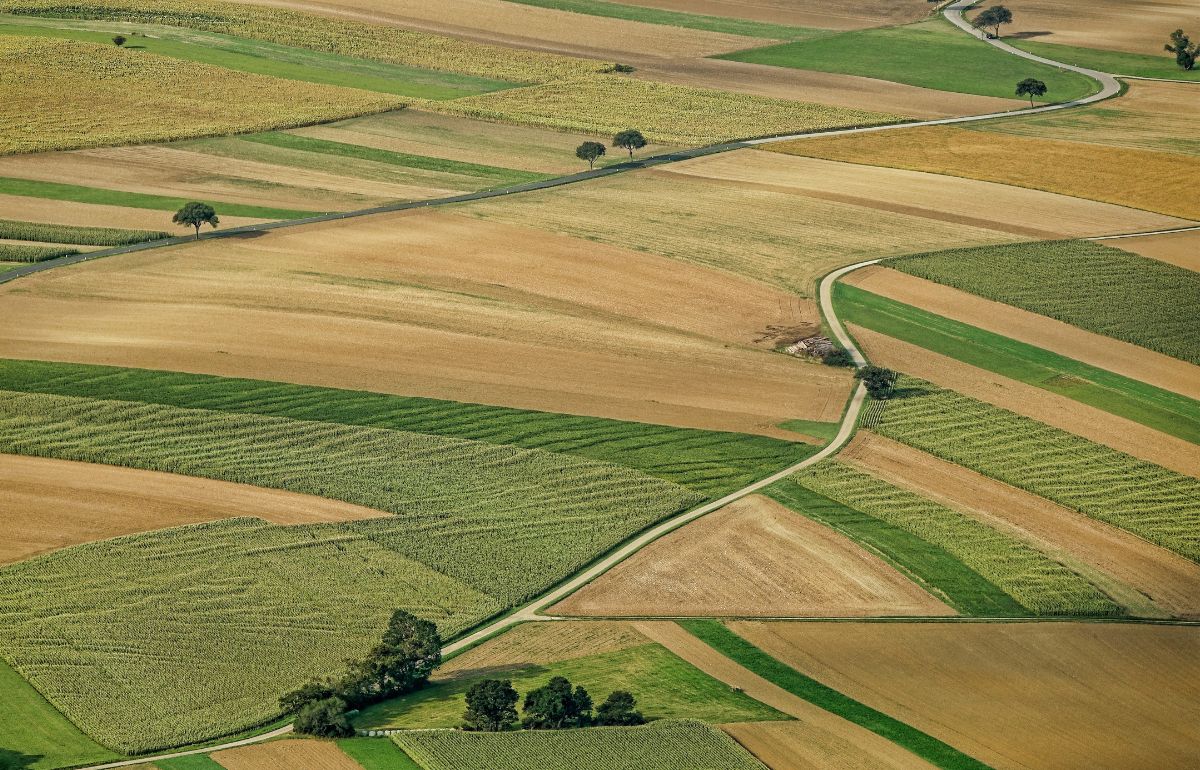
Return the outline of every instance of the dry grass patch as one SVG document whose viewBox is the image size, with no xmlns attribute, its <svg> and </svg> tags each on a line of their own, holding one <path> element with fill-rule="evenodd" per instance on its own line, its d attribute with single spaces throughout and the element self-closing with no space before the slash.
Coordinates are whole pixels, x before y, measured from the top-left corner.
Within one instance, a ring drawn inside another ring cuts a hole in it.
<svg viewBox="0 0 1200 770">
<path fill-rule="evenodd" d="M 873 165 L 881 165 L 996 182 L 1097 200 L 1189 219 L 1200 219 L 1200 198 L 1194 195 L 1192 180 L 1200 173 L 1200 157 L 1117 147 L 1103 147 L 1081 142 L 1002 135 L 946 126 L 931 126 L 838 137 L 804 139 L 769 146 L 770 151 Z M 1141 230 L 1183 224 L 1177 220 L 1171 224 L 1129 228 Z M 1041 214 L 1031 221 L 1037 223 L 1053 221 Z M 1047 175 L 1046 168 L 1052 167 L 1055 173 Z M 1122 229 L 1114 223 L 1113 232 Z"/>
<path fill-rule="evenodd" d="M 850 389 L 848 373 L 766 351 L 782 328 L 800 336 L 816 327 L 813 305 L 763 284 L 654 257 L 521 228 L 434 212 L 419 212 L 287 229 L 252 238 L 204 242 L 99 261 L 67 271 L 51 271 L 3 289 L 6 305 L 24 321 L 0 331 L 0 355 L 206 373 L 495 404 L 664 424 L 734 430 L 789 437 L 774 426 L 788 419 L 836 420 Z"/>
<path fill-rule="evenodd" d="M 255 517 L 279 524 L 302 524 L 363 519 L 387 515 L 379 511 L 335 500 L 277 490 L 152 471 L 45 458 L 0 455 L 0 512 L 7 537 L 0 545 L 0 563 L 19 561 L 36 554 L 94 540 L 223 518 Z"/>
<path fill-rule="evenodd" d="M 1014 13 L 1013 23 L 1003 29 L 1006 36 L 1020 35 L 1039 42 L 1123 51 L 1166 57 L 1162 49 L 1170 31 L 1180 27 L 1194 29 L 1197 19 L 1197 10 L 1193 0 L 1065 0 L 1021 0 L 1012 6 Z"/>
<path fill-rule="evenodd" d="M 216 763 L 228 770 L 306 770 L 362 770 L 361 766 L 342 751 L 335 742 L 312 739 L 287 739 L 215 752 L 209 755 Z"/>
<path fill-rule="evenodd" d="M 597 621 L 587 622 L 565 621 L 550 623 L 524 623 L 485 643 L 450 659 L 435 672 L 434 681 L 443 681 L 473 677 L 531 666 L 540 666 L 614 652 L 650 644 L 650 640 L 628 623 L 617 621 Z"/>
<path fill-rule="evenodd" d="M 1156 259 L 1195 271 L 1200 271 L 1200 230 L 1178 233 L 1105 241 L 1104 244 L 1129 252 Z"/>
<path fill-rule="evenodd" d="M 359 90 L 292 81 L 240 72 L 121 48 L 61 39 L 0 36 L 0 82 L 8 96 L 0 107 L 0 155 L 5 154 L 142 142 L 295 126 L 380 111 L 404 104 L 396 97 Z M 238 94 L 238 99 L 227 98 L 232 91 Z M 191 84 L 182 90 L 179 83 Z"/>
<path fill-rule="evenodd" d="M 660 539 L 553 607 L 552 612 L 569 615 L 632 616 L 735 616 L 768 617 L 902 615 L 947 615 L 955 613 L 879 558 L 843 536 L 767 498 L 756 495 L 731 504 Z"/>
<path fill-rule="evenodd" d="M 731 627 L 764 651 L 823 683 L 947 743 L 997 769 L 1039 767 L 1143 767 L 1151 756 L 1154 768 L 1191 768 L 1200 749 L 1200 737 L 1190 716 L 1200 707 L 1200 693 L 1193 684 L 1200 679 L 1200 628 L 1090 623 L 1005 623 L 905 624 L 740 622 Z"/>
<path fill-rule="evenodd" d="M 851 0 L 834 4 L 824 0 L 757 0 L 753 4 L 739 0 L 635 0 L 629 4 L 663 9 L 708 15 L 750 19 L 772 23 L 840 30 L 857 29 L 906 23 L 924 18 L 929 12 L 929 5 L 922 0 L 886 0 L 880 3 L 869 0 Z"/>
</svg>

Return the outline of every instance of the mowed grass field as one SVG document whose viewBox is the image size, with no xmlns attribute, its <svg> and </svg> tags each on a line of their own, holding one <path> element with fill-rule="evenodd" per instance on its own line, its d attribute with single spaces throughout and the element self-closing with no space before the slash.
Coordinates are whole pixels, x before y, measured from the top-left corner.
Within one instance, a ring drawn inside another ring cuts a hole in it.
<svg viewBox="0 0 1200 770">
<path fill-rule="evenodd" d="M 824 29 L 847 29 L 883 26 L 917 20 L 928 14 L 928 7 L 913 0 L 888 0 L 884 2 L 869 2 L 865 0 L 852 0 L 833 6 L 819 0 L 768 0 L 750 5 L 733 0 L 638 0 L 637 6 L 663 9 L 698 14 L 705 14 L 737 19 L 749 19 L 777 24 Z"/>
<path fill-rule="evenodd" d="M 1200 161 L 1193 155 L 1118 147 L 1101 147 L 1091 142 L 1009 135 L 945 126 L 932 126 L 847 137 L 825 137 L 771 145 L 769 151 L 873 165 L 880 165 L 990 181 L 1048 191 L 1142 209 L 1189 220 L 1200 219 L 1200 205 L 1190 193 L 1187 181 L 1200 166 Z M 1054 174 L 1046 174 L 1046 168 L 1053 166 Z"/>
</svg>

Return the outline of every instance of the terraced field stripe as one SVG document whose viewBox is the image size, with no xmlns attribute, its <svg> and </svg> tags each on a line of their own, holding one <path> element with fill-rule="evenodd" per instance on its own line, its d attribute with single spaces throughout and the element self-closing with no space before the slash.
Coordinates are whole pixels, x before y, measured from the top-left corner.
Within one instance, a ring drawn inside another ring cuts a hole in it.
<svg viewBox="0 0 1200 770">
<path fill-rule="evenodd" d="M 160 231 L 150 231 L 114 228 L 77 226 L 0 219 L 0 238 L 16 240 L 41 241 L 58 244 L 69 244 L 103 246 L 120 246 L 169 237 L 169 233 Z"/>
<path fill-rule="evenodd" d="M 764 652 L 730 630 L 718 620 L 679 620 L 680 625 L 702 641 L 737 663 L 797 696 L 865 728 L 905 748 L 934 765 L 945 770 L 986 770 L 990 767 L 934 737 L 854 699 L 790 667 Z"/>
<path fill-rule="evenodd" d="M 763 493 L 797 513 L 813 519 L 834 529 L 882 557 L 963 614 L 987 617 L 1027 617 L 1033 614 L 1013 598 L 943 548 L 920 538 L 906 530 L 824 496 L 790 480 L 784 480 L 766 488 Z"/>
<path fill-rule="evenodd" d="M 191 199 L 34 180 L 0 177 L 0 193 L 20 196 L 95 204 L 121 206 L 175 212 Z M 312 216 L 324 212 L 285 209 L 208 200 L 220 216 L 229 216 L 276 220 L 294 219 Z M 164 224 L 170 224 L 169 218 L 164 218 Z"/>
<path fill-rule="evenodd" d="M 753 20 L 658 9 L 601 0 L 511 0 L 522 4 L 589 15 L 714 32 L 775 40 L 797 40 L 831 34 L 829 31 Z"/>
<path fill-rule="evenodd" d="M 1200 402 L 1065 356 L 954 320 L 878 295 L 857 287 L 839 283 L 834 287 L 834 298 L 841 320 L 853 323 L 940 354 L 1074 400 L 1194 443 L 1200 443 Z"/>
<path fill-rule="evenodd" d="M 242 140 L 283 148 L 376 162 L 410 168 L 456 174 L 489 179 L 505 186 L 537 181 L 552 178 L 553 175 L 398 152 L 357 145 L 314 138 L 283 132 L 270 132 L 237 137 Z"/>
<path fill-rule="evenodd" d="M 337 744 L 342 750 L 366 770 L 422 770 L 424 769 L 408 756 L 395 742 L 385 737 L 360 737 L 338 740 Z"/>
</svg>

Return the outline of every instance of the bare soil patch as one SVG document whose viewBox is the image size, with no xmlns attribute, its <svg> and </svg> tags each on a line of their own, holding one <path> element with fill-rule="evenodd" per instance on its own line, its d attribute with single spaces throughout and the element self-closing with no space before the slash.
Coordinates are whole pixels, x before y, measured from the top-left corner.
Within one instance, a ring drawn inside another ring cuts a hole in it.
<svg viewBox="0 0 1200 770">
<path fill-rule="evenodd" d="M 1200 565 L 1109 525 L 1026 492 L 865 430 L 839 456 L 842 460 L 904 488 L 971 515 L 998 529 L 1015 533 L 1053 557 L 1063 557 L 1065 563 L 1088 578 L 1134 614 L 1144 614 L 1150 601 L 1167 614 L 1183 618 L 1200 618 Z"/>
<path fill-rule="evenodd" d="M 633 623 L 633 627 L 687 662 L 728 685 L 739 689 L 751 697 L 799 720 L 800 727 L 795 728 L 805 742 L 804 755 L 814 758 L 816 767 L 925 768 L 932 767 L 897 745 L 849 721 L 835 715 L 781 688 L 734 662 L 670 621 L 640 621 Z"/>
<path fill-rule="evenodd" d="M 790 510 L 771 499 L 756 495 L 733 503 L 658 540 L 553 607 L 552 612 L 565 615 L 632 616 L 769 617 L 907 615 L 950 615 L 955 613 L 882 560 L 840 534 Z"/>
<path fill-rule="evenodd" d="M 1191 768 L 1200 749 L 1200 736 L 1191 717 L 1200 707 L 1200 628 L 1091 623 L 838 623 L 738 622 L 731 627 L 761 649 L 823 683 L 938 738 L 996 768 L 1042 768 L 1146 767 L 1147 762 L 1157 768 Z"/>
<path fill-rule="evenodd" d="M 1046 390 L 1008 378 L 855 325 L 850 325 L 852 333 L 872 362 L 925 379 L 947 388 L 1028 417 L 1181 473 L 1194 476 L 1200 474 L 1200 446 Z"/>
<path fill-rule="evenodd" d="M 858 0 L 834 4 L 824 0 L 756 0 L 750 4 L 742 0 L 635 0 L 628 4 L 699 14 L 749 19 L 766 22 L 824 29 L 846 30 L 900 24 L 918 20 L 929 15 L 930 6 L 923 0 L 888 0 L 881 2 Z"/>
<path fill-rule="evenodd" d="M 242 516 L 257 517 L 280 525 L 363 519 L 386 515 L 382 512 L 334 500 L 252 486 L 135 469 L 34 457 L 0 455 L 0 514 L 6 536 L 0 544 L 0 563 L 19 561 L 36 554 L 86 542 L 181 525 Z"/>
<path fill-rule="evenodd" d="M 220 765 L 228 770 L 296 770 L 300 768 L 307 770 L 361 770 L 361 766 L 341 750 L 335 742 L 312 739 L 286 739 L 215 752 L 209 755 Z"/>
<path fill-rule="evenodd" d="M 1162 49 L 1171 30 L 1178 28 L 1194 28 L 1197 20 L 1197 7 L 1190 0 L 1073 0 L 1019 0 L 1011 6 L 1014 15 L 1013 23 L 1004 29 L 1005 36 L 1022 35 L 1039 42 L 1124 51 L 1160 56 L 1166 56 Z"/>
<path fill-rule="evenodd" d="M 481 645 L 452 658 L 436 671 L 433 680 L 447 680 L 472 677 L 535 665 L 546 665 L 650 644 L 651 640 L 633 627 L 630 623 L 618 621 L 558 621 L 524 623 Z"/>
<path fill-rule="evenodd" d="M 1123 239 L 1103 242 L 1108 245 L 1143 256 L 1156 259 L 1196 271 L 1200 271 L 1200 231 Z"/>
<path fill-rule="evenodd" d="M 815 326 L 812 304 L 763 284 L 669 260 L 546 233 L 436 212 L 412 212 L 280 230 L 251 238 L 204 242 L 135 254 L 35 276 L 2 290 L 7 308 L 24 320 L 0 332 L 0 355 L 221 374 L 585 414 L 667 424 L 746 431 L 786 437 L 775 425 L 788 419 L 836 420 L 850 391 L 850 375 L 753 346 L 768 326 Z"/>
<path fill-rule="evenodd" d="M 846 276 L 846 282 L 876 294 L 924 309 L 930 312 L 1026 343 L 1196 399 L 1200 399 L 1200 368 L 1190 363 L 1106 336 L 1086 331 L 1066 323 L 881 266 L 872 266 Z"/>
<path fill-rule="evenodd" d="M 172 212 L 166 211 L 74 202 L 0 194 L 0 208 L 4 213 L 4 218 L 23 221 L 58 224 L 136 229 L 173 232 L 178 228 L 171 223 Z M 222 227 L 232 227 L 263 222 L 268 220 L 221 216 Z"/>
</svg>

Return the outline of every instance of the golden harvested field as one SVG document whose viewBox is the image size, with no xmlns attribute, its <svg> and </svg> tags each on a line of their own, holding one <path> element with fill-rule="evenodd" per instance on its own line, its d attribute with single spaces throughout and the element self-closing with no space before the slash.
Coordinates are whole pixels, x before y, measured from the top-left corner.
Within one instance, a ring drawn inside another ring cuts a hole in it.
<svg viewBox="0 0 1200 770">
<path fill-rule="evenodd" d="M 1019 0 L 1011 6 L 1014 16 L 1013 23 L 1005 27 L 1004 35 L 1027 35 L 1031 40 L 1059 44 L 1162 56 L 1169 32 L 1177 28 L 1194 28 L 1197 20 L 1197 7 L 1191 0 L 1055 0 Z"/>
<path fill-rule="evenodd" d="M 1200 272 L 1200 230 L 1171 234 L 1105 241 L 1104 244 L 1143 256 L 1156 259 Z"/>
<path fill-rule="evenodd" d="M 887 757 L 877 749 L 877 753 L 864 752 L 845 739 L 815 725 L 798 720 L 788 721 L 756 722 L 725 724 L 720 728 L 772 770 L 823 770 L 828 767 L 843 770 L 876 770 L 883 767 L 904 768 L 931 767 L 910 754 L 906 757 L 901 751 Z"/>
<path fill-rule="evenodd" d="M 1173 616 L 1192 619 L 1200 617 L 1200 565 L 1128 533 L 1031 494 L 868 431 L 861 431 L 838 458 L 896 485 L 970 515 L 1002 531 L 1010 531 L 1088 578 L 1134 615 L 1154 617 Z"/>
<path fill-rule="evenodd" d="M 0 36 L 0 84 L 7 96 L 0 105 L 0 155 L 15 153 L 133 143 L 294 126 L 381 111 L 404 104 L 390 95 L 244 73 L 113 46 L 47 38 Z M 237 100 L 226 98 L 231 91 L 240 94 Z"/>
<path fill-rule="evenodd" d="M 334 500 L 283 491 L 157 472 L 36 457 L 0 455 L 0 511 L 6 536 L 0 544 L 0 563 L 16 562 L 36 554 L 86 542 L 181 525 L 243 516 L 260 518 L 278 524 L 296 524 L 363 519 L 386 515 L 378 511 Z"/>
<path fill-rule="evenodd" d="M 171 223 L 171 212 L 167 211 L 75 202 L 0 194 L 0 206 L 5 218 L 22 221 L 70 225 L 172 231 L 176 226 Z M 239 217 L 229 217 L 222 215 L 220 219 L 222 227 L 232 227 L 263 222 L 267 220 Z"/>
<path fill-rule="evenodd" d="M 1200 628 L 1090 623 L 839 623 L 737 622 L 731 628 L 763 650 L 829 686 L 928 733 L 996 768 L 1193 768 L 1200 749 L 1200 733 L 1189 716 L 1200 708 Z"/>
<path fill-rule="evenodd" d="M 708 144 L 720 141 L 800 131 L 889 123 L 898 120 L 896 116 L 854 109 L 839 108 L 803 101 L 795 101 L 655 82 L 617 76 L 594 76 L 470 96 L 450 101 L 427 103 L 426 109 L 477 118 L 606 135 L 637 125 L 649 140 L 667 143 Z"/>
<path fill-rule="evenodd" d="M 774 426 L 787 419 L 836 420 L 850 391 L 849 373 L 769 352 L 775 338 L 796 339 L 816 328 L 812 304 L 760 283 L 651 256 L 533 230 L 427 211 L 291 228 L 249 238 L 224 239 L 138 253 L 41 274 L 0 289 L 6 307 L 23 321 L 0 330 L 0 356 L 99 363 L 236 376 L 469 401 L 660 423 L 788 436 Z"/>
<path fill-rule="evenodd" d="M 872 362 L 928 380 L 941 386 L 1020 414 L 1178 472 L 1193 476 L 1200 475 L 1200 448 L 1195 444 L 1055 393 L 991 372 L 897 339 L 851 324 L 851 332 Z"/>
<path fill-rule="evenodd" d="M 214 752 L 209 755 L 218 764 L 228 770 L 324 770 L 362 770 L 361 766 L 342 751 L 335 742 L 313 739 L 287 739 Z"/>
<path fill-rule="evenodd" d="M 1194 122 L 1180 106 L 1196 98 L 1196 84 L 1129 80 L 1127 92 L 1119 98 L 1096 105 L 1040 115 L 982 122 L 971 128 L 977 130 L 1043 138 L 1069 140 L 1120 147 L 1194 155 L 1200 155 L 1200 139 L 1196 136 Z"/>
<path fill-rule="evenodd" d="M 840 534 L 790 510 L 769 498 L 755 495 L 733 503 L 661 538 L 553 607 L 550 612 L 563 615 L 634 616 L 800 617 L 804 616 L 951 615 L 955 613 L 875 555 Z"/>
<path fill-rule="evenodd" d="M 847 275 L 845 282 L 879 295 L 1077 360 L 1196 399 L 1200 399 L 1200 368 L 1193 364 L 1106 336 L 1086 331 L 1066 323 L 882 266 L 872 266 Z"/>
<path fill-rule="evenodd" d="M 519 625 L 501 635 L 450 659 L 435 672 L 433 679 L 439 681 L 478 676 L 533 665 L 544 665 L 622 650 L 649 644 L 650 640 L 627 622 L 615 621 L 563 621 L 554 623 L 530 622 Z"/>
<path fill-rule="evenodd" d="M 1002 135 L 947 126 L 929 126 L 848 136 L 805 139 L 770 145 L 767 149 L 774 152 L 930 172 L 1056 192 L 1191 219 L 1200 219 L 1200 199 L 1195 195 L 1191 181 L 1200 173 L 1200 157 L 1119 147 L 1104 147 L 1082 142 Z M 1039 216 L 1035 221 L 1052 221 Z"/>
<path fill-rule="evenodd" d="M 842 30 L 894 25 L 918 20 L 928 15 L 930 7 L 924 0 L 886 0 L 882 2 L 867 0 L 851 0 L 847 2 L 831 3 L 826 0 L 757 0 L 751 3 L 740 0 L 636 0 L 628 4 L 699 14 L 747 19 L 795 26 Z"/>
<path fill-rule="evenodd" d="M 705 673 L 798 720 L 795 739 L 803 742 L 802 756 L 812 757 L 815 769 L 827 767 L 921 769 L 932 767 L 898 745 L 799 697 L 750 671 L 712 648 L 672 621 L 639 621 L 631 624 L 639 631 Z"/>
</svg>

